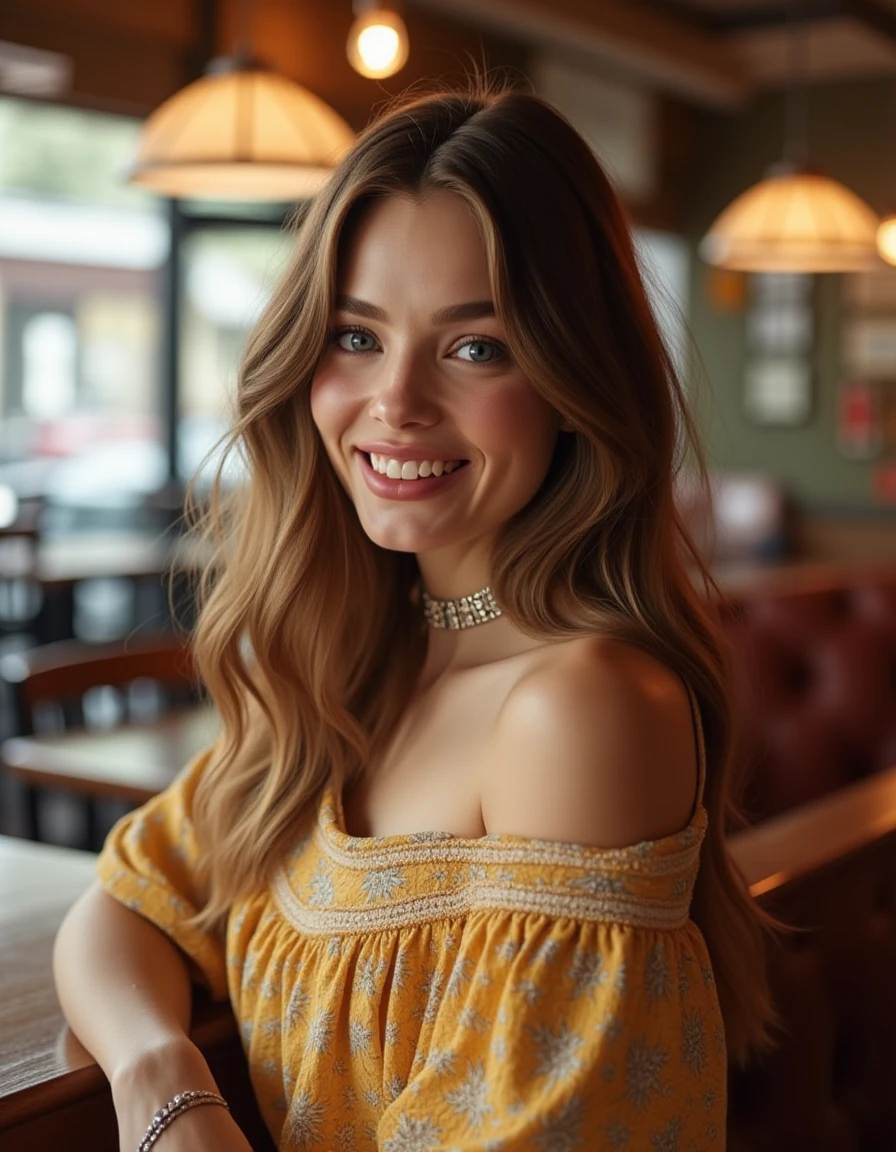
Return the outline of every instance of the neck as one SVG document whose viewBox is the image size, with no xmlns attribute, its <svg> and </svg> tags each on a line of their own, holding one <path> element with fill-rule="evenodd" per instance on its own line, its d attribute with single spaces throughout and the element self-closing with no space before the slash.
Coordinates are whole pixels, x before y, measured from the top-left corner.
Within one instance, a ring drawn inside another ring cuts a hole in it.
<svg viewBox="0 0 896 1152">
<path fill-rule="evenodd" d="M 505 615 L 467 629 L 454 630 L 427 627 L 426 655 L 419 682 L 421 688 L 425 689 L 443 677 L 502 661 L 543 646 L 546 641 L 531 637 L 512 624 Z"/>
<path fill-rule="evenodd" d="M 415 554 L 423 588 L 432 598 L 448 600 L 468 596 L 489 585 L 491 568 L 490 558 L 483 542 L 479 540 L 467 544 Z"/>
</svg>

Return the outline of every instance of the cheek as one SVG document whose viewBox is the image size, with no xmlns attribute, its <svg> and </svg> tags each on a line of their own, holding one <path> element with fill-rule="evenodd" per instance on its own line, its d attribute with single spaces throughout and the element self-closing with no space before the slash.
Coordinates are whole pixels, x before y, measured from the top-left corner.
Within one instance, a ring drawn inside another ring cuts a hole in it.
<svg viewBox="0 0 896 1152">
<path fill-rule="evenodd" d="M 351 418 L 351 398 L 349 390 L 336 372 L 331 369 L 321 368 L 315 375 L 312 381 L 310 393 L 310 407 L 313 420 L 325 442 L 339 437 Z"/>
<path fill-rule="evenodd" d="M 506 386 L 482 397 L 479 403 L 470 406 L 475 428 L 480 429 L 484 447 L 504 451 L 515 456 L 523 455 L 532 465 L 537 460 L 548 461 L 553 451 L 559 425 L 559 417 L 528 383 L 523 386 L 517 383 Z"/>
<path fill-rule="evenodd" d="M 348 398 L 344 385 L 334 373 L 320 370 L 313 378 L 310 391 L 310 408 L 312 419 L 317 429 L 327 456 L 342 485 L 346 485 L 346 469 L 340 448 L 342 438 L 351 420 Z"/>
</svg>

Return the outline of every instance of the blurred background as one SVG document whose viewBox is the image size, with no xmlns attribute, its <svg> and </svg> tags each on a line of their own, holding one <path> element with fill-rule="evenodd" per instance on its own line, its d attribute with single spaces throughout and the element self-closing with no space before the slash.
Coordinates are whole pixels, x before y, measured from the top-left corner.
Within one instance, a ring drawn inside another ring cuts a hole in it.
<svg viewBox="0 0 896 1152">
<path fill-rule="evenodd" d="M 655 311 L 683 379 L 709 457 L 710 492 L 681 476 L 678 503 L 720 586 L 734 663 L 737 779 L 750 826 L 730 841 L 756 899 L 804 931 L 781 942 L 771 961 L 785 1039 L 759 1070 L 732 1074 L 729 1149 L 893 1152 L 896 1119 L 896 619 L 896 0 L 153 0 L 3 0 L 0 13 L 0 922 L 16 949 L 0 1008 L 14 1062 L 0 1067 L 0 1144 L 42 1146 L 43 1095 L 59 1086 L 59 1015 L 48 964 L 53 931 L 68 904 L 89 881 L 92 866 L 73 847 L 96 849 L 115 816 L 159 792 L 214 730 L 214 715 L 198 701 L 175 618 L 189 623 L 189 598 L 178 579 L 169 599 L 166 572 L 194 564 L 178 530 L 186 483 L 195 475 L 201 498 L 228 422 L 242 346 L 290 252 L 290 218 L 375 110 L 409 85 L 483 69 L 505 71 L 557 106 L 593 146 L 627 207 Z M 90 1149 L 118 1147 L 110 1107 L 104 1144 L 90 1123 Z"/>
</svg>

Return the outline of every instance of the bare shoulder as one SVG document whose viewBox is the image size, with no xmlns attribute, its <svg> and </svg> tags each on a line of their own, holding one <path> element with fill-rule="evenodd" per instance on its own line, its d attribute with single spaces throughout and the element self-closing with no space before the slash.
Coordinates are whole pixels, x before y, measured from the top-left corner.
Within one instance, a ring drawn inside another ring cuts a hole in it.
<svg viewBox="0 0 896 1152">
<path fill-rule="evenodd" d="M 695 801 L 698 772 L 692 713 L 687 690 L 676 673 L 636 646 L 600 637 L 587 637 L 552 646 L 512 688 L 496 722 L 492 752 L 482 787 L 482 817 L 489 833 L 502 833 L 613 848 L 673 834 L 688 825 Z"/>
</svg>

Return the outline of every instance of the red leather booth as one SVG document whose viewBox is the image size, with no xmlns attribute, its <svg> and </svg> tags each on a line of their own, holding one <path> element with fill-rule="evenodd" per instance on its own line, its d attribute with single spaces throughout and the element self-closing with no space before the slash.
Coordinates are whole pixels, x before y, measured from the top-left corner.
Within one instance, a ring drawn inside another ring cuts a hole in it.
<svg viewBox="0 0 896 1152">
<path fill-rule="evenodd" d="M 822 567 L 758 579 L 729 592 L 724 615 L 732 648 L 739 727 L 740 764 L 747 780 L 742 802 L 751 821 L 763 820 L 896 764 L 896 565 L 879 567 Z"/>
</svg>

